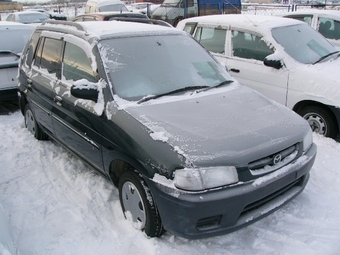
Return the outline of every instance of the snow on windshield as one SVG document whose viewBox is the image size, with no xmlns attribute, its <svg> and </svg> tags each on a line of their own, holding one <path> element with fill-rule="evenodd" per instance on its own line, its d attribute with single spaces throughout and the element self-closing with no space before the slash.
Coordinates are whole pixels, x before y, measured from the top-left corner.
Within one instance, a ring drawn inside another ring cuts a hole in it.
<svg viewBox="0 0 340 255">
<path fill-rule="evenodd" d="M 274 28 L 272 31 L 272 34 L 274 38 L 280 45 L 284 47 L 285 51 L 293 58 L 298 61 L 305 64 L 310 64 L 314 63 L 324 56 L 330 53 L 335 51 L 334 47 L 321 35 L 313 29 L 308 26 L 304 25 L 296 25 L 292 26 L 286 26 Z"/>
<path fill-rule="evenodd" d="M 99 46 L 102 57 L 105 61 L 106 69 L 114 87 L 113 89 L 115 94 L 124 99 L 131 100 L 138 100 L 148 95 L 156 95 L 187 87 L 196 86 L 211 86 L 216 85 L 226 80 L 232 79 L 225 69 L 208 54 L 205 51 L 198 43 L 188 36 L 176 35 L 171 35 L 163 36 L 159 35 L 157 36 L 144 36 L 124 38 L 118 38 L 101 41 Z"/>
</svg>

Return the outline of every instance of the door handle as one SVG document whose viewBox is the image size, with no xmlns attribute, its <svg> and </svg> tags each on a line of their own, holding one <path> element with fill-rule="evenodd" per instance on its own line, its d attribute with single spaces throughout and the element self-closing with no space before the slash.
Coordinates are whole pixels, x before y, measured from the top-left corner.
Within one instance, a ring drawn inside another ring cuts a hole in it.
<svg viewBox="0 0 340 255">
<path fill-rule="evenodd" d="M 27 85 L 30 90 L 32 87 L 32 80 L 29 78 L 27 78 Z"/>
<path fill-rule="evenodd" d="M 241 71 L 239 69 L 231 68 L 230 71 L 232 72 L 239 73 Z"/>
<path fill-rule="evenodd" d="M 54 103 L 55 101 L 57 105 L 58 104 L 60 107 L 62 105 L 61 101 L 62 103 L 62 97 L 61 97 L 57 95 L 57 96 L 54 97 Z"/>
</svg>

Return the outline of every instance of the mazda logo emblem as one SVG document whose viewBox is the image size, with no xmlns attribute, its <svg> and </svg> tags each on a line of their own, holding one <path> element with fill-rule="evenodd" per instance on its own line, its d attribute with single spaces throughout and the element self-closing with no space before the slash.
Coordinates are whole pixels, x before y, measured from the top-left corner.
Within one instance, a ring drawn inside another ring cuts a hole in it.
<svg viewBox="0 0 340 255">
<path fill-rule="evenodd" d="M 273 164 L 275 165 L 279 163 L 281 161 L 282 157 L 279 153 L 278 155 L 275 155 L 273 159 Z"/>
</svg>

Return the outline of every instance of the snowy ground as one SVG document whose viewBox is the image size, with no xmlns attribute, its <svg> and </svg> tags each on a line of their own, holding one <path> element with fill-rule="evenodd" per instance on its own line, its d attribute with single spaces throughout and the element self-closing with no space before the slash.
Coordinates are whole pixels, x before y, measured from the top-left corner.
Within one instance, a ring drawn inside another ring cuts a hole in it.
<svg viewBox="0 0 340 255">
<path fill-rule="evenodd" d="M 304 192 L 289 204 L 262 220 L 236 232 L 230 234 L 202 240 L 186 240 L 167 233 L 160 238 L 149 238 L 128 224 L 121 212 L 117 190 L 102 177 L 94 173 L 79 160 L 58 145 L 50 141 L 36 141 L 24 127 L 24 120 L 17 108 L 8 104 L 0 104 L 0 203 L 3 207 L 13 235 L 13 239 L 19 250 L 21 255 L 61 255 L 65 254 L 80 255 L 138 254 L 153 255 L 184 254 L 196 255 L 204 254 L 209 255 L 224 254 L 233 255 L 237 254 L 304 255 L 335 255 L 340 253 L 340 144 L 332 140 L 315 135 L 314 139 L 318 147 L 318 155 L 311 173 L 311 178 Z M 0 255 L 8 255 L 0 242 Z"/>
</svg>

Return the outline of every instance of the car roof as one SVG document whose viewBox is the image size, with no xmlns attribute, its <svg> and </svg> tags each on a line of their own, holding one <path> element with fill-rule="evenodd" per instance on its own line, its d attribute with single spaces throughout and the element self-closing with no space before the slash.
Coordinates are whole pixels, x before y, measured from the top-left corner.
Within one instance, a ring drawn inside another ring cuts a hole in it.
<svg viewBox="0 0 340 255">
<path fill-rule="evenodd" d="M 202 16 L 190 18 L 180 21 L 177 27 L 180 28 L 186 23 L 194 22 L 198 22 L 201 24 L 212 25 L 229 26 L 241 28 L 244 27 L 248 28 L 252 28 L 254 31 L 266 29 L 271 30 L 272 28 L 300 24 L 305 24 L 304 22 L 292 19 L 285 19 L 281 17 L 264 15 L 259 15 L 237 14 L 228 14 L 224 15 L 216 15 Z"/>
<path fill-rule="evenodd" d="M 172 27 L 163 26 L 147 24 L 143 23 L 112 21 L 108 22 L 104 21 L 72 22 L 72 21 L 47 20 L 35 29 L 40 30 L 47 30 L 56 32 L 67 33 L 75 35 L 79 37 L 85 38 L 90 41 L 90 38 L 95 39 L 109 38 L 116 37 L 125 37 L 139 35 L 145 35 L 146 33 L 152 35 L 179 34 L 186 34 L 184 32 Z"/>
<path fill-rule="evenodd" d="M 339 18 L 340 20 L 340 11 L 336 10 L 325 10 L 315 9 L 311 9 L 309 10 L 300 10 L 292 12 L 287 12 L 289 13 L 282 14 L 282 16 L 291 15 L 309 14 L 315 15 L 316 14 L 321 14 L 335 16 Z"/>
</svg>

